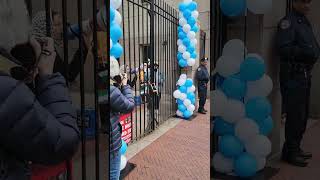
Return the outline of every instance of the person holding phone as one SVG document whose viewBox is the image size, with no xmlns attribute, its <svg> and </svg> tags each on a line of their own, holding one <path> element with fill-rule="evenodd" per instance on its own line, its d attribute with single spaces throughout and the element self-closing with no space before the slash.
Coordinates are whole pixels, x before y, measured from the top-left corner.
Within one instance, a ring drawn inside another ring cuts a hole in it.
<svg viewBox="0 0 320 180">
<path fill-rule="evenodd" d="M 114 59 L 110 59 L 110 70 L 111 68 L 110 75 L 111 79 L 110 80 L 110 112 L 111 110 L 110 119 L 110 160 L 110 180 L 119 180 L 120 176 L 120 169 L 121 155 L 120 151 L 121 145 L 121 140 L 122 128 L 120 122 L 120 114 L 126 114 L 131 112 L 135 109 L 135 104 L 133 96 L 133 92 L 128 82 L 127 73 L 122 73 L 121 75 L 118 62 Z"/>
<path fill-rule="evenodd" d="M 29 36 L 30 25 L 26 7 L 24 1 L 20 0 L 5 0 L 0 2 L 0 13 L 2 17 L 0 20 L 0 84 L 0 121 L 1 125 L 0 130 L 0 179 L 29 180 L 31 175 L 30 162 L 43 165 L 55 165 L 70 159 L 77 150 L 80 140 L 80 133 L 76 121 L 76 113 L 69 98 L 65 80 L 60 73 L 54 73 L 53 69 L 56 57 L 53 39 L 45 37 L 41 38 L 41 44 L 35 38 Z M 36 58 L 26 63 L 22 57 L 18 60 L 14 56 L 11 52 L 18 52 L 14 50 L 19 44 L 26 44 L 31 50 L 30 54 Z M 27 87 L 26 83 L 34 82 L 34 91 Z M 15 79 L 11 74 L 19 74 L 21 79 Z"/>
</svg>

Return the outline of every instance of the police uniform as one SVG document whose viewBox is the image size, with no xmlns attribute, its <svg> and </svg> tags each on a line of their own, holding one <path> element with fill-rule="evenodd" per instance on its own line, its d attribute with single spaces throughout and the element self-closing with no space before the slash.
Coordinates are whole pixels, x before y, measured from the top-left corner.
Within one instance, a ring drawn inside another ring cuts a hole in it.
<svg viewBox="0 0 320 180">
<path fill-rule="evenodd" d="M 309 113 L 309 104 L 311 81 L 311 71 L 319 56 L 320 52 L 319 45 L 314 35 L 311 23 L 309 21 L 304 15 L 297 12 L 298 11 L 293 11 L 281 20 L 278 26 L 277 38 L 276 42 L 280 57 L 280 82 L 283 104 L 282 111 L 287 114 L 287 117 L 285 127 L 285 135 L 286 141 L 283 150 L 283 159 L 294 165 L 301 166 L 306 166 L 306 162 L 302 163 L 304 161 L 300 157 L 311 158 L 311 154 L 305 153 L 300 149 L 300 144 L 306 128 Z"/>
<path fill-rule="evenodd" d="M 198 83 L 199 103 L 199 107 L 198 112 L 202 113 L 206 113 L 205 112 L 204 106 L 206 101 L 207 95 L 207 85 L 209 81 L 209 73 L 206 66 L 202 65 L 200 65 L 197 70 L 196 74 L 196 78 Z M 207 59 L 205 59 L 201 61 L 207 61 Z"/>
</svg>

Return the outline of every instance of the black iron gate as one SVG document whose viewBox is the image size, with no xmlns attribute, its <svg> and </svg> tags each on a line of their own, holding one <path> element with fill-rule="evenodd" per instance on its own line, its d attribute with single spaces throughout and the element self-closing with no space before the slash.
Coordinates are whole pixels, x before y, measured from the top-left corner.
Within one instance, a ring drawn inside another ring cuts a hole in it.
<svg viewBox="0 0 320 180">
<path fill-rule="evenodd" d="M 76 154 L 67 166 L 65 179 L 72 180 L 70 179 L 82 180 L 91 179 L 89 180 L 109 179 L 109 138 L 104 134 L 105 130 L 101 129 L 101 120 L 107 121 L 109 118 L 108 108 L 103 108 L 98 102 L 98 86 L 102 84 L 98 80 L 98 72 L 102 70 L 109 71 L 109 66 L 108 62 L 102 67 L 99 60 L 101 58 L 98 52 L 98 35 L 97 12 L 104 7 L 108 10 L 110 6 L 110 1 L 102 0 L 44 0 L 25 0 L 28 8 L 29 12 L 31 18 L 40 11 L 45 11 L 46 17 L 46 35 L 52 38 L 53 25 L 53 12 L 60 15 L 63 35 L 62 43 L 63 45 L 61 58 L 64 66 L 63 74 L 68 80 L 69 68 L 73 68 L 79 70 L 79 76 L 75 83 L 68 83 L 73 102 L 78 110 L 78 120 L 81 133 L 81 145 Z M 84 39 L 80 38 L 84 33 L 83 21 L 91 19 L 91 31 L 92 39 L 89 43 L 90 47 L 87 51 L 89 55 L 83 54 L 84 46 Z M 79 29 L 79 36 L 70 42 L 67 37 L 68 23 L 78 25 Z M 103 32 L 106 37 L 105 49 L 109 49 L 109 33 L 110 25 L 108 20 L 105 28 L 107 32 Z M 75 66 L 70 66 L 70 56 L 74 56 L 75 52 L 79 50 L 76 60 Z M 105 91 L 109 90 L 108 80 L 106 80 Z M 106 11 L 105 17 L 109 20 L 109 11 Z M 105 57 L 109 57 L 109 51 L 107 51 Z"/>
<path fill-rule="evenodd" d="M 123 38 L 120 42 L 124 48 L 124 54 L 119 61 L 123 71 L 129 73 L 129 80 L 132 82 L 136 104 L 136 108 L 131 114 L 132 125 L 131 134 L 131 140 L 136 141 L 155 130 L 158 126 L 170 117 L 175 114 L 175 101 L 172 95 L 176 87 L 175 84 L 178 77 L 178 70 L 176 53 L 177 51 L 177 44 L 178 12 L 162 0 L 123 0 L 122 8 L 120 8 L 123 19 L 122 24 L 124 32 Z M 152 92 L 153 89 L 157 89 L 157 93 Z"/>
</svg>

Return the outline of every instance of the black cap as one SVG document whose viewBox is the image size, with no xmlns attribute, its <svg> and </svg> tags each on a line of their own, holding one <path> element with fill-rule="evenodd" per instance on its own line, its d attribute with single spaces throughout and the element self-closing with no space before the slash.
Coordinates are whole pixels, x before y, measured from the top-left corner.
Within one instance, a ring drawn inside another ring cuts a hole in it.
<svg viewBox="0 0 320 180">
<path fill-rule="evenodd" d="M 199 61 L 204 62 L 208 61 L 208 58 L 203 58 Z"/>
</svg>

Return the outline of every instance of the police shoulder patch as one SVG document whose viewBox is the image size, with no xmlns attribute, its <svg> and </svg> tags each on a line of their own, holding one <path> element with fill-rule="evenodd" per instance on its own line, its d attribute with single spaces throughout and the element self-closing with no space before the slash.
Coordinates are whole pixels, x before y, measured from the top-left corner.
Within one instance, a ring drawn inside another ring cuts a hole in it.
<svg viewBox="0 0 320 180">
<path fill-rule="evenodd" d="M 198 71 L 201 71 L 201 68 L 198 68 Z"/>
<path fill-rule="evenodd" d="M 290 21 L 285 19 L 286 20 L 282 20 L 280 24 L 280 28 L 283 29 L 288 29 L 291 25 Z"/>
</svg>

